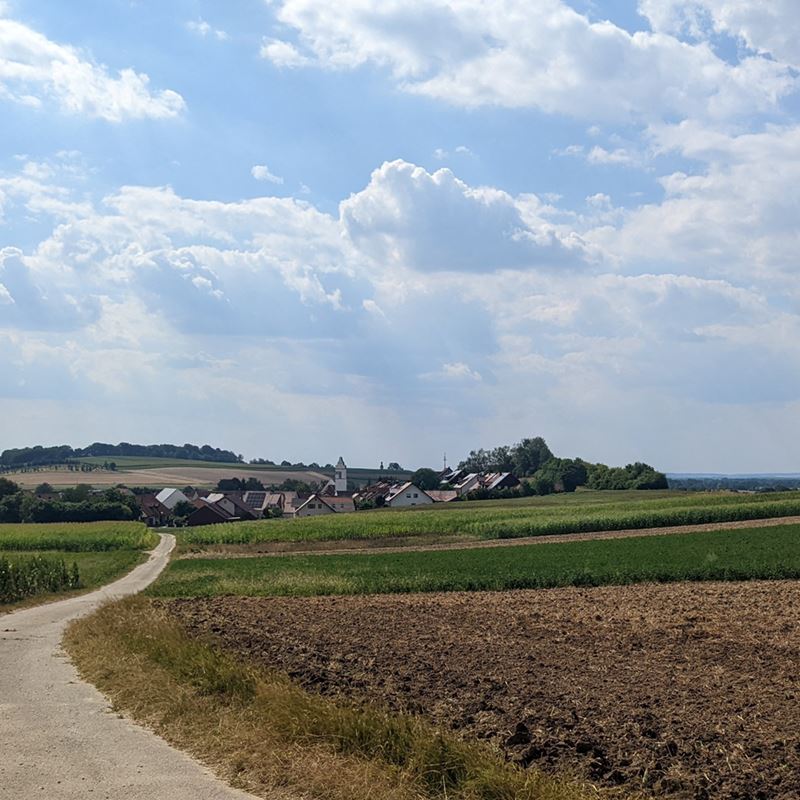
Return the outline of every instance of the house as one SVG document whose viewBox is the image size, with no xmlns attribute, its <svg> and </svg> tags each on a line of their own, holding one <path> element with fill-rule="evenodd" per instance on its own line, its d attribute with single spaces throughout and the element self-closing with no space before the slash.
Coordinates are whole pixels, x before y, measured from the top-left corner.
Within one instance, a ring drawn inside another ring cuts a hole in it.
<svg viewBox="0 0 800 800">
<path fill-rule="evenodd" d="M 436 503 L 443 502 L 450 502 L 457 499 L 459 496 L 457 490 L 444 490 L 441 489 L 437 490 L 425 490 L 427 495 Z"/>
<path fill-rule="evenodd" d="M 283 512 L 286 505 L 286 492 L 249 491 L 244 493 L 242 501 L 248 510 L 257 518 L 270 515 L 268 512 L 278 509 Z"/>
<path fill-rule="evenodd" d="M 171 512 L 179 502 L 189 502 L 189 500 L 183 492 L 175 488 L 164 488 L 156 495 L 156 499 Z"/>
<path fill-rule="evenodd" d="M 513 474 L 509 472 L 503 473 L 483 473 L 480 477 L 481 488 L 489 490 L 496 490 L 508 488 L 513 488 L 520 485 L 520 481 Z"/>
<path fill-rule="evenodd" d="M 201 499 L 196 501 L 196 509 L 187 517 L 186 524 L 189 526 L 197 526 L 228 522 L 232 521 L 235 519 L 223 509 L 215 505 L 207 503 Z"/>
<path fill-rule="evenodd" d="M 171 518 L 170 510 L 158 500 L 155 494 L 151 493 L 136 495 L 136 501 L 140 510 L 140 518 L 149 527 L 161 527 L 167 524 Z"/>
<path fill-rule="evenodd" d="M 480 487 L 480 477 L 478 473 L 468 473 L 470 474 L 459 473 L 456 477 L 455 483 L 451 479 L 450 483 L 459 496 L 467 495 L 471 491 Z"/>
<path fill-rule="evenodd" d="M 320 495 L 315 493 L 303 501 L 294 511 L 294 517 L 298 518 L 336 513 L 335 509 L 329 505 L 329 498 L 324 498 Z"/>
<path fill-rule="evenodd" d="M 337 513 L 347 513 L 355 511 L 355 503 L 352 496 L 346 496 L 336 495 L 332 496 L 326 495 L 322 495 L 325 502 Z"/>
<path fill-rule="evenodd" d="M 407 482 L 399 486 L 392 487 L 392 491 L 385 498 L 385 505 L 392 508 L 432 504 L 434 501 L 427 493 L 410 482 Z"/>
</svg>

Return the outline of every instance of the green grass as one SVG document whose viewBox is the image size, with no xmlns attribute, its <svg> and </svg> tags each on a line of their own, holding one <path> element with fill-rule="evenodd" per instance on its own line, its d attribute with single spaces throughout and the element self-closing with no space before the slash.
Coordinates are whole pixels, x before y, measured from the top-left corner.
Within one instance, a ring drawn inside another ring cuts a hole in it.
<svg viewBox="0 0 800 800">
<path fill-rule="evenodd" d="M 621 584 L 650 581 L 782 579 L 800 578 L 800 525 L 789 525 L 780 527 L 573 542 L 439 551 L 414 551 L 386 554 L 364 554 L 211 559 L 186 559 L 174 561 L 147 593 L 155 596 L 184 597 L 227 595 L 262 596 L 492 590 Z"/>
<path fill-rule="evenodd" d="M 179 537 L 182 548 L 189 549 L 212 545 L 299 541 L 328 541 L 348 539 L 377 539 L 427 535 L 457 535 L 461 538 L 494 539 L 606 530 L 632 529 L 800 515 L 800 492 L 754 495 L 719 493 L 684 493 L 650 496 L 646 492 L 628 493 L 621 499 L 612 492 L 586 492 L 555 498 L 535 498 L 523 503 L 513 501 L 465 502 L 413 509 L 372 511 L 293 520 L 275 520 L 206 526 L 184 530 Z"/>
<path fill-rule="evenodd" d="M 144 553 L 133 550 L 116 550 L 101 552 L 37 551 L 3 551 L 0 556 L 14 562 L 35 556 L 63 560 L 67 568 L 71 569 L 73 564 L 77 565 L 80 578 L 80 589 L 84 591 L 93 589 L 109 583 L 127 573 L 146 558 Z M 52 598 L 63 597 L 63 593 L 47 593 L 34 596 L 38 602 Z M 0 604 L 4 611 L 15 607 L 20 604 Z"/>
<path fill-rule="evenodd" d="M 152 549 L 158 542 L 158 536 L 148 529 L 142 522 L 93 522 L 89 523 L 14 524 L 0 524 L 0 551 L 35 551 L 50 550 L 76 552 Z"/>
</svg>

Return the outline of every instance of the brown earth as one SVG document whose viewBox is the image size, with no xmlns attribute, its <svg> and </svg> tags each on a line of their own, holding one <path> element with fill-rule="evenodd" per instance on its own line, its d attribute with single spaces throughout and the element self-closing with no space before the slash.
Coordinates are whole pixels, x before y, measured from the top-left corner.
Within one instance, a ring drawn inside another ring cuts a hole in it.
<svg viewBox="0 0 800 800">
<path fill-rule="evenodd" d="M 326 695 L 385 704 L 394 709 L 421 714 L 464 735 L 493 741 L 518 763 L 573 772 L 601 784 L 650 790 L 658 796 L 697 800 L 796 800 L 800 795 L 800 581 L 652 585 L 532 591 L 312 598 L 222 598 L 166 601 L 164 605 L 196 635 L 211 634 L 227 648 L 287 673 L 304 685 Z"/>
</svg>

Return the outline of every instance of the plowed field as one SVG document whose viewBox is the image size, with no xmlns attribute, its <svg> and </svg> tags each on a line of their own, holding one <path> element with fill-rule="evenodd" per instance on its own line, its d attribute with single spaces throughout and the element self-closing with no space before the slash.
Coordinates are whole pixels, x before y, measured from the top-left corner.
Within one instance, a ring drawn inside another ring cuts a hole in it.
<svg viewBox="0 0 800 800">
<path fill-rule="evenodd" d="M 324 694 L 386 704 L 395 709 L 421 714 L 466 736 L 492 740 L 520 764 L 572 771 L 603 784 L 645 788 L 671 798 L 742 800 L 749 798 L 784 800 L 800 798 L 800 582 L 752 582 L 655 585 L 509 592 L 313 598 L 221 598 L 162 601 L 195 635 L 211 634 L 226 647 L 270 667 L 284 670 L 305 685 Z"/>
</svg>

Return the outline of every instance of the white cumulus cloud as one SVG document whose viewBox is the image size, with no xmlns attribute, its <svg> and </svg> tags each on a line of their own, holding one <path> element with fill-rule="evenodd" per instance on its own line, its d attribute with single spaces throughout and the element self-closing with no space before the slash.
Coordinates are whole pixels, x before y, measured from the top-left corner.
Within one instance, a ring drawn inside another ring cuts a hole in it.
<svg viewBox="0 0 800 800">
<path fill-rule="evenodd" d="M 388 70 L 402 89 L 462 106 L 528 107 L 595 120 L 645 120 L 692 116 L 723 118 L 774 108 L 776 99 L 795 90 L 797 78 L 785 65 L 758 55 L 747 56 L 735 65 L 723 60 L 706 41 L 688 42 L 663 31 L 630 33 L 610 22 L 592 22 L 562 0 L 541 0 L 533 7 L 528 0 L 348 0 L 332 5 L 325 0 L 277 0 L 277 19 L 296 31 L 306 56 L 286 42 L 272 42 L 273 51 L 261 52 L 284 66 L 305 65 L 310 58 L 326 69 L 353 69 L 368 63 Z"/>
<path fill-rule="evenodd" d="M 272 173 L 266 165 L 254 165 L 251 169 L 251 173 L 254 178 L 259 181 L 263 181 L 279 185 L 285 183 L 283 178 Z"/>
<path fill-rule="evenodd" d="M 548 222 L 536 213 L 535 203 L 521 206 L 511 195 L 493 188 L 471 187 L 459 179 L 448 169 L 441 169 L 431 174 L 421 167 L 399 160 L 385 163 L 373 173 L 368 186 L 340 204 L 342 225 L 356 246 L 383 266 L 404 267 L 424 271 L 463 271 L 486 272 L 502 269 L 577 267 L 587 260 L 587 250 L 579 237 Z"/>
<path fill-rule="evenodd" d="M 225 41 L 229 39 L 228 33 L 224 30 L 215 28 L 202 17 L 197 20 L 193 20 L 186 23 L 186 28 L 191 32 L 203 38 L 211 37 L 215 38 L 219 41 Z"/>
<path fill-rule="evenodd" d="M 177 116 L 185 109 L 185 103 L 181 95 L 171 90 L 151 91 L 149 76 L 129 68 L 121 69 L 115 78 L 105 66 L 94 63 L 73 47 L 51 41 L 46 36 L 19 22 L 6 18 L 0 18 L 0 99 L 5 98 L 24 104 L 38 106 L 47 101 L 53 101 L 63 111 L 118 122 L 128 118 L 168 118 Z"/>
</svg>

